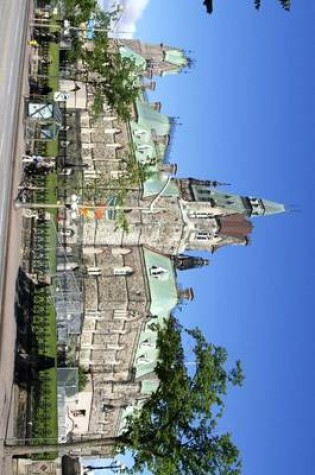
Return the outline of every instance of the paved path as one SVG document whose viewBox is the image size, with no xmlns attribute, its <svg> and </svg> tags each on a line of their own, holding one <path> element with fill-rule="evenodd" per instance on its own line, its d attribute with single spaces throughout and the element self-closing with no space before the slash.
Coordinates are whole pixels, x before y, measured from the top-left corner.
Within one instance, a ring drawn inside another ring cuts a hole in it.
<svg viewBox="0 0 315 475">
<path fill-rule="evenodd" d="M 29 1 L 27 0 L 0 0 L 0 45 L 1 49 L 0 60 L 0 102 L 1 106 L 0 119 L 0 269 L 4 269 L 4 264 L 6 248 L 8 213 L 11 189 L 13 162 L 13 157 L 15 146 L 15 141 L 21 74 L 24 61 L 22 61 L 25 51 L 24 33 L 25 29 L 25 17 Z M 1 271 L 0 282 L 0 289 L 2 291 L 4 275 Z"/>
<path fill-rule="evenodd" d="M 22 109 L 20 108 L 22 87 L 25 83 L 25 49 L 30 0 L 0 0 L 0 43 L 1 47 L 0 64 L 0 198 L 0 294 L 1 301 L 0 316 L 0 475 L 11 475 L 11 460 L 4 460 L 1 456 L 3 441 L 7 430 L 11 404 L 16 328 L 14 314 L 15 284 L 19 262 L 20 234 L 20 213 L 14 210 L 12 204 L 12 190 L 16 190 L 17 186 L 19 162 L 18 158 L 23 151 L 23 124 Z"/>
</svg>

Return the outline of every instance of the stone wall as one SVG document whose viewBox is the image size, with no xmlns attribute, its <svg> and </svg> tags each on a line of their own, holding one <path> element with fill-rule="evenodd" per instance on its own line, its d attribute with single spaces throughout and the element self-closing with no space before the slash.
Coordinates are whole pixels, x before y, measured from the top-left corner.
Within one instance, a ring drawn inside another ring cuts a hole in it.
<svg viewBox="0 0 315 475">
<path fill-rule="evenodd" d="M 93 400 L 89 426 L 89 431 L 93 433 L 101 433 L 107 436 L 117 435 L 122 409 L 140 397 L 140 382 L 133 382 L 133 359 L 138 343 L 140 333 L 147 319 L 150 301 L 150 296 L 147 288 L 142 249 L 137 247 L 130 248 L 104 247 L 100 248 L 88 248 L 88 252 L 84 254 L 84 267 L 86 276 L 84 280 L 84 291 L 85 310 L 80 345 L 80 365 L 91 373 L 93 382 Z M 100 275 L 88 276 L 91 269 Z M 125 275 L 116 275 L 124 272 L 128 273 Z"/>
</svg>

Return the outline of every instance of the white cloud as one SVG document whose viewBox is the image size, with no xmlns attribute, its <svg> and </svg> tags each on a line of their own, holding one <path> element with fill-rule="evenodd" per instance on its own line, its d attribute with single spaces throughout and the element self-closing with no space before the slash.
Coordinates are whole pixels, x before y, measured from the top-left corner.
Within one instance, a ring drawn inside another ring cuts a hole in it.
<svg viewBox="0 0 315 475">
<path fill-rule="evenodd" d="M 136 26 L 137 22 L 142 16 L 150 0 L 120 0 L 119 2 L 124 8 L 121 18 L 115 27 L 116 36 L 125 37 L 132 37 L 136 31 Z M 113 3 L 113 0 L 100 0 L 100 4 L 105 10 L 110 8 Z"/>
</svg>

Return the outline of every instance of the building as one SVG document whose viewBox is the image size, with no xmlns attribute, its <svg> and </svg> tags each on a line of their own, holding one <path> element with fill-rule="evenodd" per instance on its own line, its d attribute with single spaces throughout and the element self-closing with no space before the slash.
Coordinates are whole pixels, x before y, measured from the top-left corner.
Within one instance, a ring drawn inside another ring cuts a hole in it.
<svg viewBox="0 0 315 475">
<path fill-rule="evenodd" d="M 206 251 L 211 253 L 227 245 L 248 245 L 252 229 L 252 218 L 285 212 L 283 205 L 251 196 L 238 196 L 227 191 L 215 180 L 176 177 L 177 166 L 169 163 L 169 147 L 177 122 L 161 113 L 161 103 L 149 102 L 146 89 L 154 90 L 154 83 L 148 81 L 155 75 L 177 73 L 190 64 L 182 50 L 162 45 L 148 45 L 135 40 L 123 40 L 112 44 L 124 56 L 132 59 L 138 65 L 143 86 L 143 92 L 133 106 L 131 120 L 123 122 L 105 106 L 102 116 L 96 119 L 91 112 L 93 89 L 81 86 L 79 99 L 75 96 L 78 91 L 70 81 L 63 81 L 62 88 L 69 92 L 69 106 L 64 111 L 64 134 L 60 139 L 60 147 L 65 151 L 59 173 L 63 177 L 64 167 L 70 166 L 73 173 L 67 181 L 69 191 L 75 186 L 81 201 L 80 215 L 68 210 L 60 212 L 59 219 L 61 246 L 67 251 L 63 271 L 68 271 L 69 262 L 73 265 L 83 293 L 82 312 L 61 316 L 59 323 L 61 345 L 75 347 L 74 362 L 90 374 L 87 387 L 74 395 L 63 392 L 60 438 L 78 438 L 83 434 L 96 434 L 107 437 L 118 435 L 124 429 L 128 415 L 141 406 L 159 385 L 154 370 L 158 357 L 157 332 L 152 323 L 162 324 L 183 300 L 193 298 L 193 290 L 181 290 L 177 282 L 178 271 L 205 266 L 209 261 L 189 255 L 190 251 Z M 72 197 L 65 192 L 63 198 L 70 208 Z"/>
</svg>

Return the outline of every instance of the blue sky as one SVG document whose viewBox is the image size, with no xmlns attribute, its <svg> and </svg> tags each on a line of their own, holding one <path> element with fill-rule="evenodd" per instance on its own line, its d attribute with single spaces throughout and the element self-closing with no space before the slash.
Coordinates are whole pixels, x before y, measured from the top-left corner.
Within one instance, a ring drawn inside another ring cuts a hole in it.
<svg viewBox="0 0 315 475">
<path fill-rule="evenodd" d="M 191 50 L 196 64 L 189 74 L 163 78 L 151 98 L 163 102 L 162 112 L 181 118 L 172 146 L 171 160 L 179 165 L 179 175 L 222 180 L 233 184 L 231 191 L 259 196 L 293 205 L 297 211 L 280 216 L 255 220 L 251 246 L 223 249 L 213 256 L 210 268 L 179 274 L 180 283 L 194 287 L 196 298 L 179 313 L 185 325 L 200 327 L 211 342 L 225 346 L 232 360 L 241 358 L 247 379 L 242 389 L 231 391 L 222 428 L 232 431 L 243 455 L 244 475 L 293 475 L 313 473 L 313 455 L 315 439 L 315 391 L 314 372 L 315 350 L 315 323 L 313 305 L 315 273 L 313 250 L 315 238 L 314 214 L 315 76 L 314 60 L 315 54 L 315 2 L 308 0 L 293 1 L 292 10 L 289 14 L 283 11 L 276 0 L 263 0 L 261 11 L 257 13 L 250 0 L 216 1 L 212 17 L 205 14 L 201 0 L 151 0 L 137 24 L 137 36 L 145 41 L 169 44 Z"/>
</svg>

